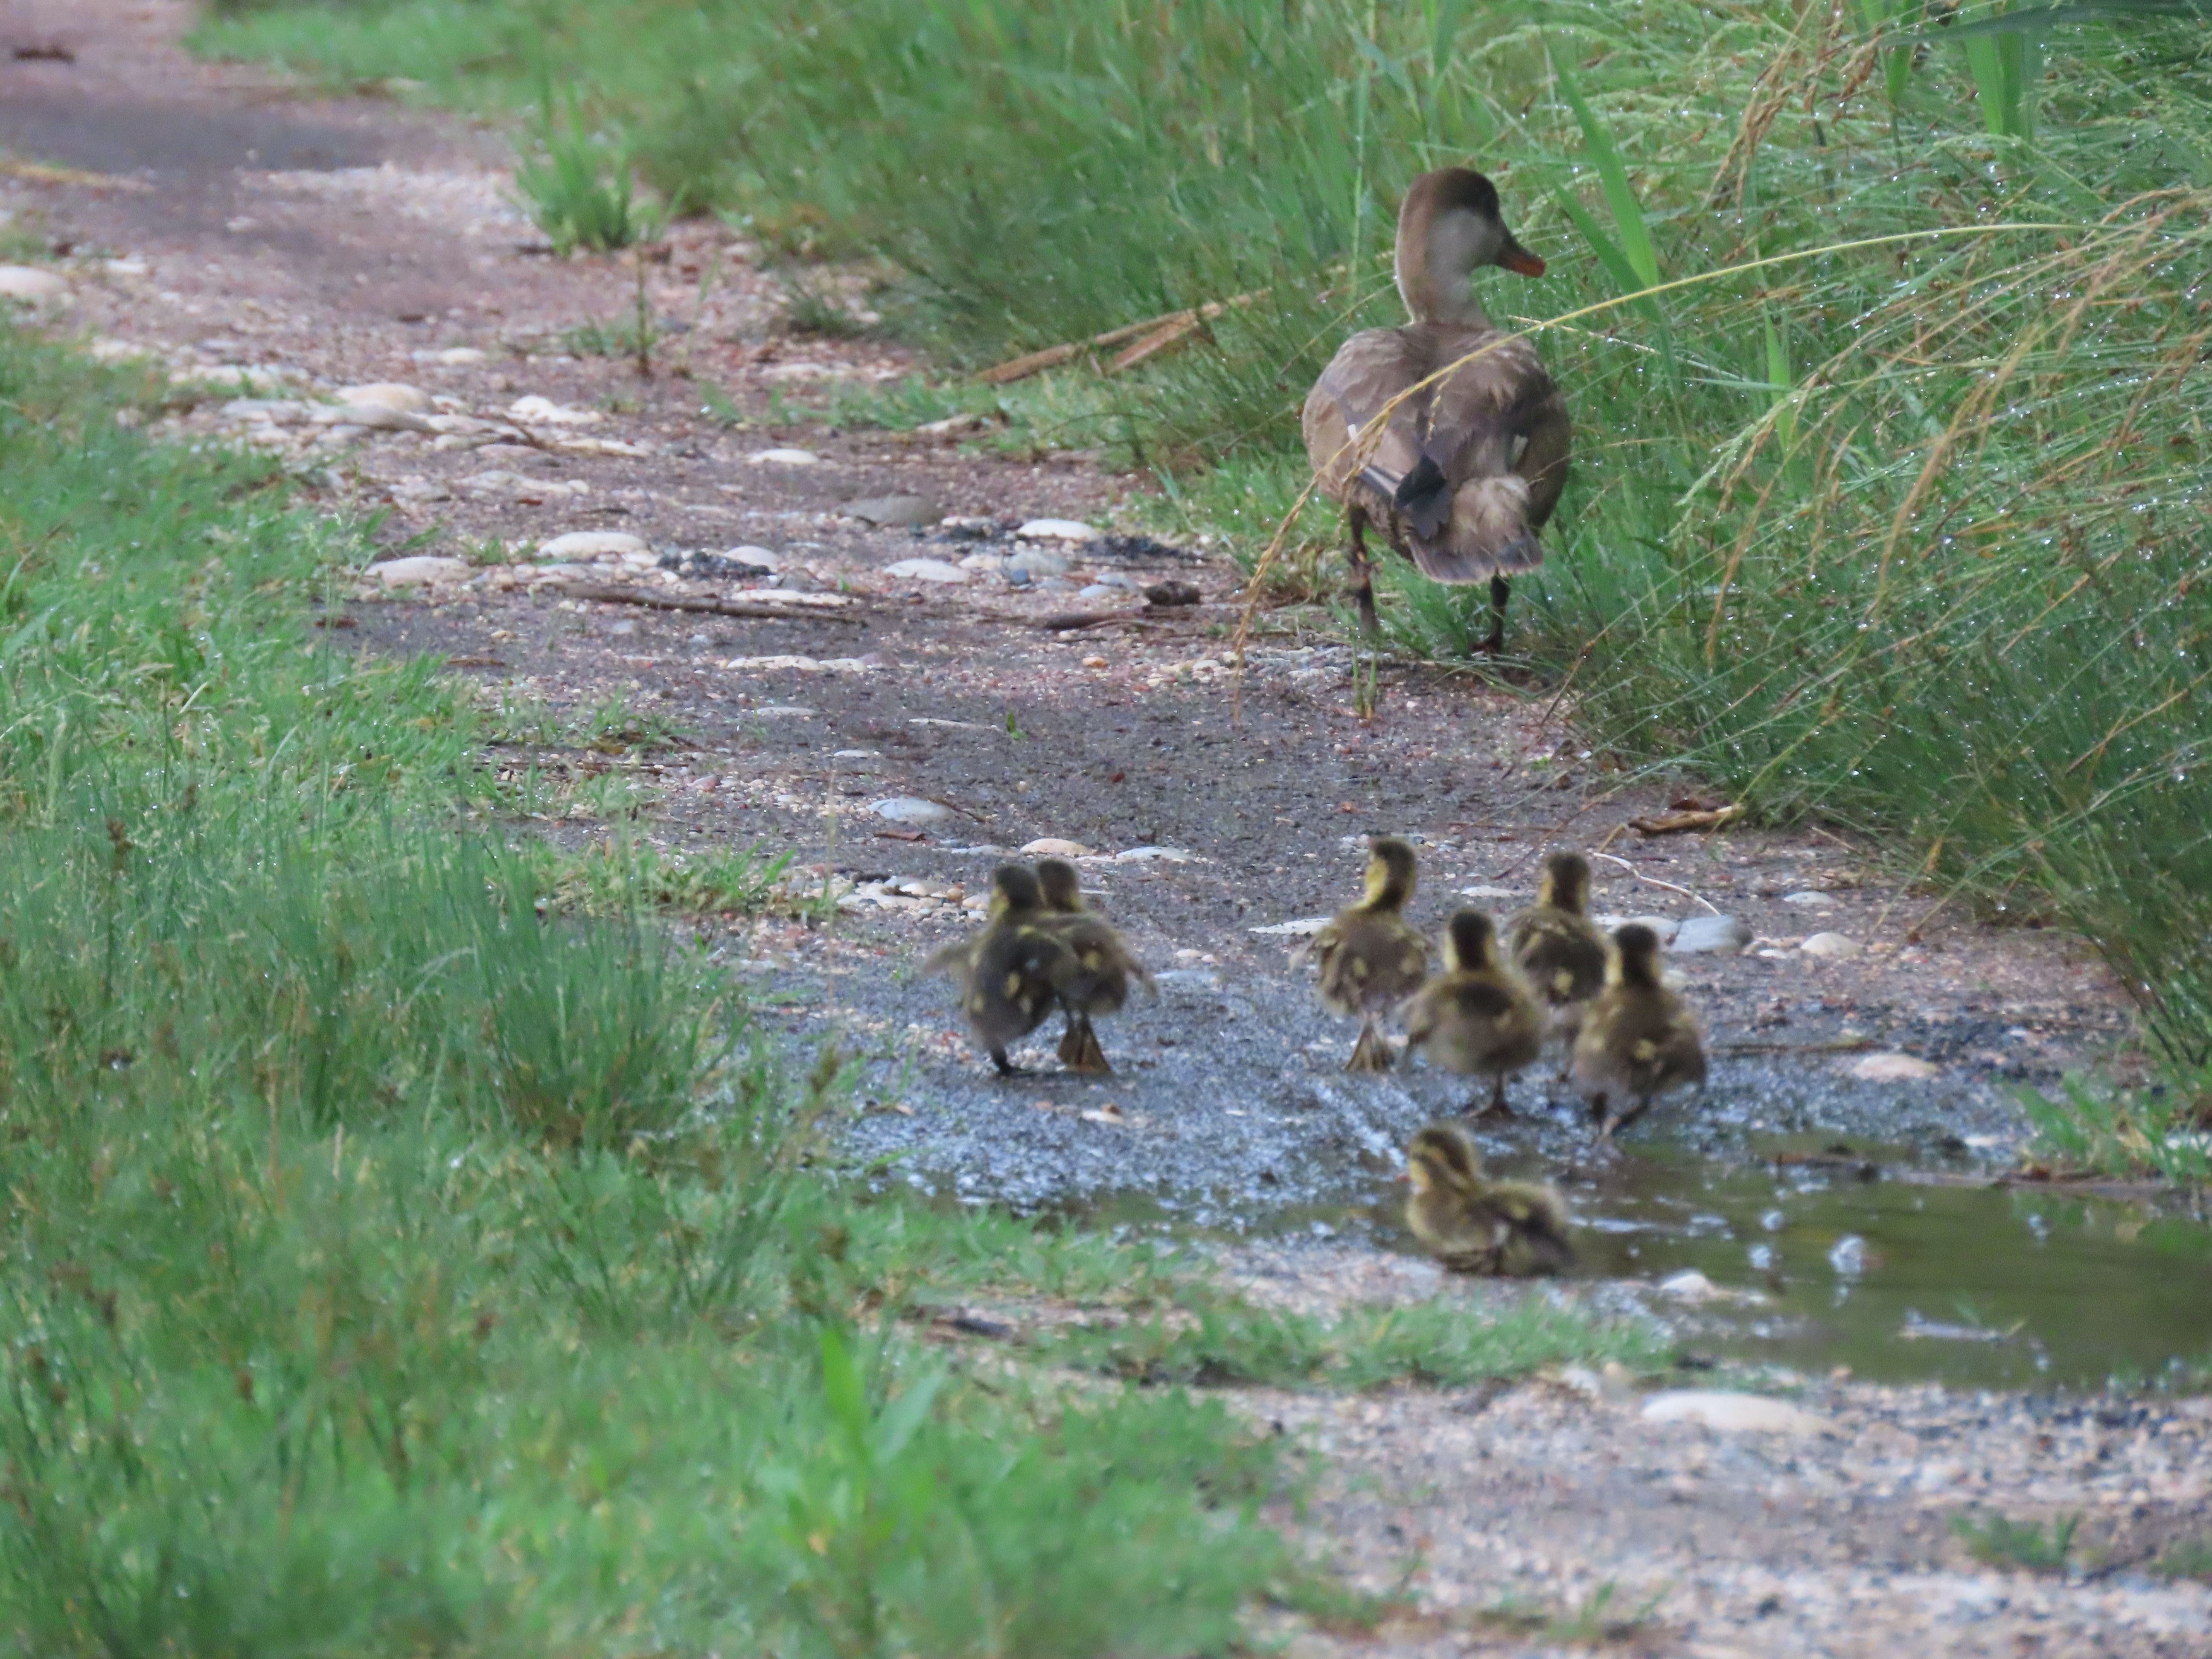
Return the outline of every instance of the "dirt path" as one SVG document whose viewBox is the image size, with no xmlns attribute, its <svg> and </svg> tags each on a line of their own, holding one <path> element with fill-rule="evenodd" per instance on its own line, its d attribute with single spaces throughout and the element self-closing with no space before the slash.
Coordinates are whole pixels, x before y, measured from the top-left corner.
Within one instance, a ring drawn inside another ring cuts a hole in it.
<svg viewBox="0 0 2212 1659">
<path fill-rule="evenodd" d="M 1200 550 L 1015 537 L 1041 518 L 1117 528 L 1142 485 L 1076 453 L 1003 454 L 990 434 L 842 430 L 787 416 L 788 404 L 891 380 L 911 367 L 897 349 L 789 332 L 777 284 L 718 228 L 684 227 L 647 271 L 650 308 L 669 325 L 649 379 L 573 331 L 626 321 L 635 270 L 617 259 L 553 260 L 507 199 L 503 143 L 464 125 L 370 101 L 323 100 L 179 52 L 182 4 L 0 5 L 0 197 L 10 226 L 67 248 L 56 327 L 157 356 L 203 394 L 163 427 L 270 447 L 336 507 L 382 510 L 394 553 L 470 561 L 428 587 L 365 583 L 345 617 L 364 650 L 441 653 L 510 716 L 495 764 L 538 791 L 533 830 L 580 847 L 621 831 L 684 854 L 794 848 L 801 884 L 853 886 L 832 921 L 708 927 L 716 951 L 760 982 L 769 1014 L 803 1042 L 833 1036 L 866 1062 L 854 1147 L 928 1188 L 1030 1205 L 1164 1209 L 1197 1224 L 1389 1238 L 1371 1211 L 1405 1134 L 1459 1093 L 1429 1073 L 1354 1085 L 1340 1071 L 1352 1034 L 1322 1013 L 1275 927 L 1329 911 L 1355 889 L 1364 834 L 1391 830 L 1421 841 L 1425 925 L 1464 900 L 1510 908 L 1550 846 L 1602 847 L 1597 907 L 1617 914 L 1739 918 L 1752 946 L 1674 960 L 1717 1045 L 1714 1086 L 1620 1160 L 1594 1159 L 1567 1102 L 1522 1084 L 1523 1121 L 1490 1142 L 1498 1160 L 1561 1175 L 1589 1215 L 1650 1199 L 1642 1170 L 1761 1167 L 1779 1146 L 1841 1145 L 1890 1169 L 1960 1176 L 2011 1164 L 2025 1128 L 2004 1083 L 2048 1079 L 2125 1030 L 2115 989 L 2077 941 L 2028 928 L 1996 929 L 1883 881 L 1868 850 L 1832 836 L 1741 832 L 1646 842 L 1621 827 L 1667 792 L 1615 787 L 1547 702 L 1424 668 L 1387 670 L 1379 714 L 1358 716 L 1347 653 L 1297 612 L 1267 619 L 1233 714 L 1228 658 L 1238 574 Z M 1545 1650 L 1549 1637 L 1466 1613 L 1520 1595 L 1557 1612 L 1616 1582 L 1616 1614 L 1660 1595 L 1637 1639 L 1657 1652 L 1862 1652 L 1861 1616 L 1943 1632 L 1944 1652 L 2197 1653 L 2212 1640 L 2212 1594 L 2136 1579 L 2007 1589 L 1923 1517 L 1968 1498 L 2041 1514 L 2088 1509 L 2132 1538 L 2203 1522 L 2211 1463 L 2203 1417 L 2162 1413 L 2036 1454 L 2032 1407 L 1836 1382 L 1807 1444 L 1645 1426 L 1630 1405 L 1533 1383 L 1481 1408 L 1441 1396 L 1250 1403 L 1336 1447 L 1343 1489 L 1316 1516 L 1359 1573 L 1431 1563 L 1389 1651 Z M 916 961 L 960 929 L 994 860 L 1042 836 L 1080 843 L 1088 882 L 1163 979 L 1162 994 L 1105 1032 L 1115 1079 L 991 1081 Z M 1236 1257 L 1341 1287 L 1399 1259 L 1334 1245 Z M 562 598 L 578 580 L 681 599 L 817 610 L 770 621 Z M 622 700 L 610 723 L 676 735 L 612 754 L 551 742 L 532 710 L 572 722 Z M 338 388 L 399 382 L 424 395 L 378 427 L 337 415 Z M 1595 1247 L 1607 1271 L 1645 1279 L 1672 1260 L 1626 1223 Z M 544 559 L 538 545 L 573 532 L 635 537 L 644 551 Z M 1904 1053 L 1928 1065 L 1911 1081 L 1855 1077 L 1869 1054 Z M 1195 585 L 1199 605 L 1145 608 L 1138 589 L 1168 578 Z M 1144 612 L 1066 634 L 1041 625 L 1064 612 Z M 871 526 L 851 507 L 872 497 L 924 526 Z M 1803 1583 L 1771 1589 L 1756 1563 L 1787 1556 Z M 894 797 L 933 803 L 915 823 L 876 811 Z M 1735 1626 L 1779 1595 L 1794 1623 Z M 1826 957 L 1798 948 L 1820 933 L 1856 947 Z M 1032 579 L 1015 586 L 990 562 L 1019 556 Z"/>
</svg>

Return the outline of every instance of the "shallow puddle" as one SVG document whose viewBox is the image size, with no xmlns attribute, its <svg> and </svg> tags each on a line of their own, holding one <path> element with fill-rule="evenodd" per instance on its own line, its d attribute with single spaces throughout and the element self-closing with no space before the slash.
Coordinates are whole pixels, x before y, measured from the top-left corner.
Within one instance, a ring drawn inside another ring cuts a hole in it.
<svg viewBox="0 0 2212 1659">
<path fill-rule="evenodd" d="M 2145 1201 L 2084 1196 L 2033 1188 L 1923 1183 L 1881 1173 L 1881 1148 L 1829 1152 L 1816 1146 L 1763 1148 L 1770 1155 L 1814 1161 L 1743 1167 L 1643 1149 L 1565 1184 L 1577 1214 L 1583 1271 L 1591 1276 L 1660 1281 L 1695 1270 L 1719 1293 L 1695 1302 L 1655 1296 L 1655 1308 L 1680 1311 L 1685 1349 L 1774 1360 L 1811 1372 L 1845 1364 L 1860 1378 L 1973 1385 L 2096 1387 L 2114 1377 L 2153 1382 L 2172 1368 L 2212 1361 L 2212 1229 Z M 1397 1218 L 1403 1188 L 1380 1194 L 1371 1214 L 1377 1243 L 1416 1249 Z"/>
</svg>

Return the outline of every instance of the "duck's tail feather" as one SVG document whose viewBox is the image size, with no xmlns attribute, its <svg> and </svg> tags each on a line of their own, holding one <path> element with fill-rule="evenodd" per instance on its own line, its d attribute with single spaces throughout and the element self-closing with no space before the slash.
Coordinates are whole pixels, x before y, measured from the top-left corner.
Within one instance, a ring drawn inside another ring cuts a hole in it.
<svg viewBox="0 0 2212 1659">
<path fill-rule="evenodd" d="M 1454 510 L 1454 494 L 1445 473 L 1434 459 L 1425 453 L 1413 469 L 1399 482 L 1392 495 L 1393 507 L 1417 539 L 1433 539 L 1450 523 Z"/>
<path fill-rule="evenodd" d="M 1544 559 L 1541 545 L 1528 521 L 1530 493 L 1526 481 L 1514 474 L 1468 479 L 1450 498 L 1449 516 L 1437 534 L 1417 533 L 1409 542 L 1416 563 L 1431 580 L 1450 584 L 1467 584 L 1516 574 L 1539 567 Z"/>
</svg>

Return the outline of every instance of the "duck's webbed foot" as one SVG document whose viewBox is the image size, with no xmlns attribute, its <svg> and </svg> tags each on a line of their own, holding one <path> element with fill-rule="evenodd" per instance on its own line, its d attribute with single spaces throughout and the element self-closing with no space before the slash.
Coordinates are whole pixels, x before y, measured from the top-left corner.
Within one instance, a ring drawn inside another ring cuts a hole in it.
<svg viewBox="0 0 2212 1659">
<path fill-rule="evenodd" d="M 1486 1103 L 1478 1099 L 1468 1102 L 1463 1114 L 1479 1121 L 1494 1120 L 1510 1120 L 1517 1116 L 1506 1100 L 1504 1079 L 1502 1075 L 1495 1080 L 1492 1094 Z"/>
<path fill-rule="evenodd" d="M 1093 1025 L 1086 1016 L 1061 1042 L 1060 1058 L 1070 1071 L 1092 1075 L 1113 1075 L 1112 1068 L 1107 1060 Z"/>
<path fill-rule="evenodd" d="M 1002 1079 L 1026 1078 L 1036 1074 L 1029 1068 L 1016 1066 L 1011 1060 L 1003 1047 L 994 1047 L 988 1051 L 999 1077 Z"/>
<path fill-rule="evenodd" d="M 1389 1042 L 1370 1018 L 1365 1023 L 1345 1070 L 1353 1073 L 1387 1073 L 1394 1067 L 1395 1056 Z"/>
</svg>

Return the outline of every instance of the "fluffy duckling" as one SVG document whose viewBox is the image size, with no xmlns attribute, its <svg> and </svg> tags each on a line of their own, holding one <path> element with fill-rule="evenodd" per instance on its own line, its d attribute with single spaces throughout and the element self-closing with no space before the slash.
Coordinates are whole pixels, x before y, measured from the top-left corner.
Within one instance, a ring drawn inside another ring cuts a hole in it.
<svg viewBox="0 0 2212 1659">
<path fill-rule="evenodd" d="M 1425 986 L 1409 1006 L 1407 1052 L 1425 1046 L 1433 1063 L 1458 1074 L 1492 1077 L 1494 1089 L 1480 1115 L 1511 1116 L 1505 1097 L 1505 1080 L 1534 1063 L 1540 1053 L 1546 1029 L 1534 999 L 1500 957 L 1493 924 L 1488 916 L 1474 909 L 1462 909 L 1450 919 L 1443 941 L 1444 973 Z"/>
<path fill-rule="evenodd" d="M 1705 1083 L 1707 1067 L 1696 1021 L 1680 999 L 1662 983 L 1659 939 L 1649 927 L 1631 923 L 1616 930 L 1605 987 L 1584 1014 L 1572 1051 L 1571 1073 L 1574 1086 L 1587 1100 L 1606 1139 L 1646 1112 L 1655 1097 L 1673 1087 Z"/>
<path fill-rule="evenodd" d="M 1591 875 L 1589 864 L 1577 854 L 1559 852 L 1547 860 L 1534 905 L 1518 913 L 1507 921 L 1505 951 L 1537 995 L 1547 1016 L 1547 1036 L 1571 1046 L 1586 1005 L 1600 993 L 1605 980 L 1609 953 L 1603 935 L 1587 916 Z"/>
<path fill-rule="evenodd" d="M 1066 1028 L 1058 1049 L 1059 1059 L 1073 1071 L 1111 1074 L 1091 1021 L 1094 1015 L 1116 1013 L 1126 1003 L 1133 978 L 1152 988 L 1151 975 L 1131 954 L 1115 929 L 1085 904 L 1077 869 L 1061 859 L 1044 859 L 1035 866 L 1047 913 L 1042 925 L 1066 948 L 1054 989 L 1066 1016 Z"/>
<path fill-rule="evenodd" d="M 1414 855 L 1409 845 L 1396 837 L 1373 838 L 1363 901 L 1341 911 L 1314 938 L 1312 949 L 1320 966 L 1319 990 L 1327 1006 L 1340 1015 L 1362 1018 L 1362 1030 L 1346 1069 L 1356 1072 L 1386 1072 L 1392 1066 L 1392 1052 L 1376 1022 L 1421 988 L 1428 975 L 1428 945 L 1423 936 L 1403 920 L 1401 911 L 1413 895 L 1417 879 Z"/>
<path fill-rule="evenodd" d="M 1008 864 L 994 871 L 991 907 L 986 927 L 972 939 L 940 948 L 924 962 L 923 972 L 951 974 L 959 987 L 963 1012 L 1001 1076 L 1027 1075 L 1008 1060 L 1007 1046 L 1037 1029 L 1058 1002 L 1056 982 L 1067 973 L 1068 949 L 1045 925 L 1044 896 L 1035 873 L 1024 866 Z"/>
<path fill-rule="evenodd" d="M 1568 1237 L 1569 1214 L 1559 1194 L 1547 1185 L 1486 1179 L 1475 1146 L 1466 1133 L 1455 1125 L 1438 1124 L 1419 1131 L 1409 1146 L 1407 1175 L 1411 1188 L 1405 1214 L 1408 1227 L 1446 1268 L 1460 1273 L 1518 1276 L 1558 1273 L 1571 1266 L 1575 1256 Z"/>
</svg>

